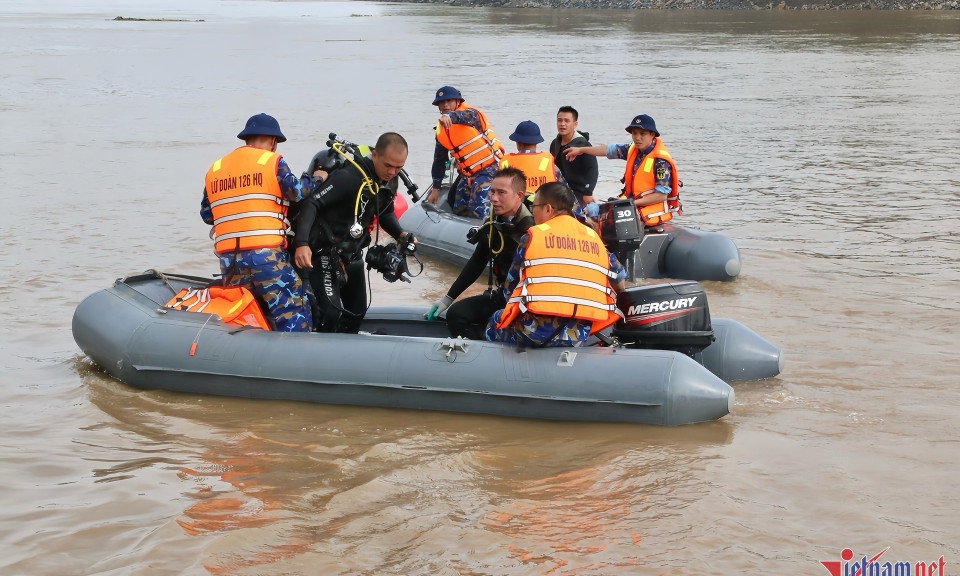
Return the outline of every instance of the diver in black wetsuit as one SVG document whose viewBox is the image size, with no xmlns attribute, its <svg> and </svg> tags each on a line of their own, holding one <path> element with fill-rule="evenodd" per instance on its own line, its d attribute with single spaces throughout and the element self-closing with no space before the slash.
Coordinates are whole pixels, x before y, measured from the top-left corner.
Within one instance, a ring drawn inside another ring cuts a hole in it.
<svg viewBox="0 0 960 576">
<path fill-rule="evenodd" d="M 315 296 L 314 328 L 321 332 L 357 332 L 367 308 L 367 289 L 362 252 L 371 242 L 370 227 L 374 220 L 391 236 L 402 243 L 412 243 L 416 241 L 411 233 L 403 231 L 394 210 L 394 192 L 385 184 L 399 174 L 407 158 L 408 148 L 405 138 L 394 132 L 381 135 L 369 158 L 349 150 L 344 151 L 349 158 L 344 167 L 334 170 L 316 192 L 302 201 L 294 227 L 296 232 L 294 262 L 301 272 L 307 274 Z"/>
<path fill-rule="evenodd" d="M 469 236 L 468 240 L 476 246 L 472 255 L 446 294 L 436 301 L 426 316 L 430 320 L 436 319 L 437 315 L 446 310 L 446 320 L 450 334 L 483 341 L 488 320 L 494 312 L 503 308 L 506 304 L 501 288 L 518 247 L 519 240 L 534 222 L 532 214 L 524 203 L 524 195 L 526 188 L 526 178 L 523 172 L 515 168 L 504 168 L 494 174 L 489 194 L 494 218 L 485 220 L 483 225 Z M 479 295 L 453 301 L 478 279 L 489 264 L 491 270 L 488 290 Z"/>
</svg>

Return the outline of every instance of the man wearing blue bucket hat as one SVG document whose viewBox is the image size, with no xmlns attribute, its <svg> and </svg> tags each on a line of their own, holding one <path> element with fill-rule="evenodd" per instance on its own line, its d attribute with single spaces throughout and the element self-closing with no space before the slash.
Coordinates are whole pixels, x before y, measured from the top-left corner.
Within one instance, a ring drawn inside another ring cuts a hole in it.
<svg viewBox="0 0 960 576">
<path fill-rule="evenodd" d="M 306 174 L 301 178 L 296 177 L 280 154 L 276 152 L 278 143 L 286 141 L 276 119 L 262 112 L 249 118 L 243 130 L 236 136 L 246 143 L 215 161 L 207 172 L 201 210 L 202 219 L 213 227 L 212 234 L 222 273 L 224 286 L 244 286 L 267 304 L 269 316 L 278 331 L 310 331 L 312 319 L 305 288 L 291 265 L 286 247 L 289 225 L 286 212 L 291 203 L 298 202 L 313 192 L 322 179 L 322 172 L 316 178 Z"/>
<path fill-rule="evenodd" d="M 558 181 L 566 183 L 550 152 L 537 152 L 537 145 L 544 141 L 538 125 L 530 120 L 526 120 L 519 123 L 509 139 L 516 143 L 517 152 L 506 154 L 500 162 L 500 168 L 513 167 L 519 169 L 525 174 L 527 183 L 526 194 L 532 194 L 542 185 L 548 182 Z"/>
<path fill-rule="evenodd" d="M 440 201 L 439 194 L 449 154 L 456 160 L 459 175 L 453 184 L 447 199 L 454 214 L 482 219 L 486 213 L 490 183 L 504 153 L 504 149 L 483 112 L 466 104 L 459 90 L 451 86 L 444 86 L 437 90 L 433 102 L 441 113 L 436 126 L 436 146 L 431 172 L 433 186 L 426 201 L 433 203 Z"/>
<path fill-rule="evenodd" d="M 662 142 L 653 117 L 640 113 L 624 128 L 632 136 L 632 144 L 595 145 L 588 147 L 573 147 L 566 150 L 566 157 L 570 160 L 582 154 L 627 160 L 623 180 L 624 188 L 620 197 L 632 199 L 637 207 L 641 219 L 646 226 L 655 226 L 671 220 L 674 214 L 682 214 L 679 193 L 680 182 L 674 161 Z"/>
</svg>

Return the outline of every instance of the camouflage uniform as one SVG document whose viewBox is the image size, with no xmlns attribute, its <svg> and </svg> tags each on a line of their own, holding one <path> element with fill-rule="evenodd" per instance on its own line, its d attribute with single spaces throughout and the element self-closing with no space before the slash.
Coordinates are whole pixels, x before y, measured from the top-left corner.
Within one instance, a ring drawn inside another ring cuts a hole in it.
<svg viewBox="0 0 960 576">
<path fill-rule="evenodd" d="M 303 284 L 291 265 L 288 252 L 283 248 L 262 248 L 228 253 L 219 255 L 220 264 L 225 286 L 243 286 L 262 299 L 266 305 L 278 331 L 310 331 L 312 324 L 312 315 Z"/>
<path fill-rule="evenodd" d="M 268 316 L 272 318 L 278 331 L 309 331 L 312 326 L 312 317 L 304 286 L 291 265 L 289 255 L 283 247 L 234 251 L 218 255 L 225 286 L 245 286 L 268 306 Z M 277 165 L 277 179 L 284 197 L 291 202 L 298 202 L 311 193 L 317 184 L 308 174 L 299 179 L 291 171 L 282 156 Z M 200 212 L 202 220 L 208 224 L 213 225 L 213 217 L 205 189 Z"/>
<path fill-rule="evenodd" d="M 592 322 L 588 320 L 534 314 L 530 312 L 521 313 L 505 328 L 497 328 L 503 310 L 497 310 L 490 319 L 485 335 L 487 341 L 498 341 L 515 344 L 519 346 L 543 347 L 557 347 L 561 346 L 572 347 L 582 346 L 589 336 Z M 507 301 L 520 280 L 524 259 L 524 253 L 531 237 L 527 233 L 521 240 L 503 288 L 505 297 Z M 614 254 L 609 252 L 609 269 L 616 274 L 618 283 L 626 278 L 626 272 Z"/>
<path fill-rule="evenodd" d="M 481 170 L 469 179 L 463 176 L 458 179 L 454 202 L 452 209 L 453 213 L 461 216 L 473 218 L 485 218 L 488 213 L 489 205 L 489 193 L 494 173 L 499 169 L 495 164 Z"/>
<path fill-rule="evenodd" d="M 520 346 L 539 347 L 574 347 L 581 346 L 589 336 L 592 323 L 588 320 L 584 320 L 551 316 L 538 316 L 529 312 L 518 315 L 511 324 L 502 329 L 496 328 L 503 310 L 498 310 L 491 318 L 485 334 L 487 341 L 499 341 Z M 565 324 L 565 328 L 559 327 Z"/>
</svg>

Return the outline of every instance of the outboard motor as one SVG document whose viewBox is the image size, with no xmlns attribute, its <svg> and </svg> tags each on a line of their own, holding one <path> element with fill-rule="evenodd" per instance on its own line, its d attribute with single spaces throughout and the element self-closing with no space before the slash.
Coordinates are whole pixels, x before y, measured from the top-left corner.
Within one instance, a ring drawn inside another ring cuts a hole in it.
<svg viewBox="0 0 960 576">
<path fill-rule="evenodd" d="M 640 223 L 637 210 L 632 200 L 626 199 L 616 199 L 599 205 L 599 233 L 604 244 L 608 251 L 616 255 L 618 259 L 625 269 L 628 279 L 633 281 L 636 277 L 635 268 L 635 256 L 644 236 L 644 228 Z"/>
<path fill-rule="evenodd" d="M 599 233 L 604 244 L 608 250 L 618 254 L 622 251 L 636 249 L 642 241 L 644 232 L 640 224 L 636 207 L 630 199 L 617 199 L 599 205 Z"/>
<path fill-rule="evenodd" d="M 617 299 L 617 305 L 626 318 L 617 322 L 612 333 L 620 342 L 631 348 L 661 349 L 678 351 L 691 356 L 709 345 L 715 338 L 712 328 L 706 295 L 699 282 L 690 281 L 629 288 L 619 293 Z"/>
</svg>

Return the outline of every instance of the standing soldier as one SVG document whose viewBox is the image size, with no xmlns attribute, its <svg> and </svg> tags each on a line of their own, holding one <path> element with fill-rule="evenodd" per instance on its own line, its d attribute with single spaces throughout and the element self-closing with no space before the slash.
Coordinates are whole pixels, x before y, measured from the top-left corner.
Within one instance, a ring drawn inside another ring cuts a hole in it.
<svg viewBox="0 0 960 576">
<path fill-rule="evenodd" d="M 504 149 L 483 112 L 465 103 L 459 91 L 450 85 L 438 89 L 432 104 L 437 105 L 441 114 L 437 122 L 435 154 L 431 172 L 433 187 L 426 201 L 437 204 L 449 152 L 457 162 L 458 176 L 448 197 L 454 214 L 482 219 L 485 215 L 490 183 L 504 153 Z"/>
<path fill-rule="evenodd" d="M 215 161 L 206 174 L 201 216 L 205 223 L 213 225 L 213 237 L 225 286 L 245 286 L 268 306 L 268 313 L 278 331 L 309 331 L 312 324 L 311 312 L 304 287 L 292 266 L 285 248 L 288 227 L 287 209 L 291 202 L 298 202 L 311 192 L 321 181 L 309 176 L 297 178 L 277 150 L 277 144 L 286 141 L 275 118 L 262 113 L 250 118 L 238 136 L 246 144 Z"/>
</svg>

